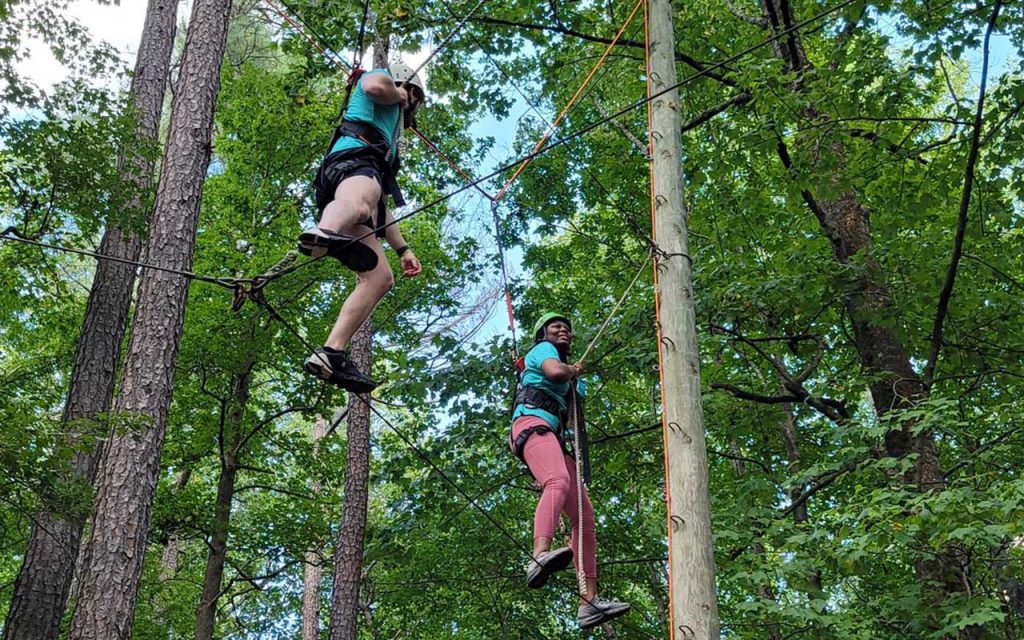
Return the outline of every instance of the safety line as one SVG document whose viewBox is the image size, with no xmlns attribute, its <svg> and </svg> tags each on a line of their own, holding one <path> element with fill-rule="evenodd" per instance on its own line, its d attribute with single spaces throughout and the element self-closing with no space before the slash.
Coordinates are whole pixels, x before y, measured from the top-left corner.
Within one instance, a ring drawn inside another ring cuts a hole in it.
<svg viewBox="0 0 1024 640">
<path fill-rule="evenodd" d="M 415 127 L 410 127 L 410 129 L 427 147 L 443 160 L 455 171 L 462 177 L 469 182 L 473 182 L 474 178 L 446 155 L 428 138 L 420 131 Z M 494 202 L 494 197 L 479 185 L 474 187 L 486 198 L 490 201 Z"/>
<path fill-rule="evenodd" d="M 519 354 L 514 310 L 503 243 L 501 238 L 500 223 L 500 219 L 498 213 L 498 200 L 492 200 L 491 207 L 495 233 L 495 238 L 498 251 L 499 262 L 501 270 L 507 314 L 512 341 L 512 360 L 514 363 Z"/>
<path fill-rule="evenodd" d="M 629 24 L 630 24 L 640 7 L 644 4 L 645 0 L 638 0 L 629 16 L 606 48 L 604 52 L 575 93 L 533 148 L 532 152 L 537 152 L 550 138 L 554 133 L 555 129 L 568 112 L 590 82 L 597 70 L 601 67 Z M 513 174 L 496 194 L 495 198 L 500 199 L 533 158 L 527 156 Z"/>
<path fill-rule="evenodd" d="M 350 66 L 337 54 L 330 50 L 330 56 L 328 53 L 329 48 L 323 38 L 317 34 L 320 44 L 305 32 L 316 33 L 303 23 L 298 22 L 298 18 L 293 19 L 288 14 L 275 4 L 273 0 L 264 0 L 269 7 L 282 18 L 306 40 L 318 50 L 323 55 L 337 67 L 346 73 L 355 67 Z M 285 0 L 280 0 L 286 5 Z"/>
<path fill-rule="evenodd" d="M 43 242 L 21 236 L 15 227 L 9 226 L 0 233 L 0 240 L 12 241 L 34 246 L 90 257 L 100 260 L 105 260 L 147 269 L 180 275 L 189 279 L 215 284 L 228 289 L 234 289 L 238 284 L 251 282 L 251 279 L 227 277 L 220 278 L 196 273 L 190 271 L 175 269 L 81 249 Z"/>
<path fill-rule="evenodd" d="M 595 336 L 591 339 L 584 352 L 577 362 L 582 363 L 589 354 L 623 303 L 630 292 L 637 283 L 642 274 L 655 253 L 652 249 L 648 253 L 643 263 L 632 280 L 626 288 L 606 317 Z"/>
<path fill-rule="evenodd" d="M 663 335 L 661 326 L 659 277 L 658 271 L 659 263 L 656 257 L 653 263 L 653 287 L 655 314 L 656 343 L 658 358 L 659 392 L 662 411 L 661 419 L 663 454 L 663 466 L 665 481 L 666 523 L 666 532 L 668 544 L 668 564 L 666 570 L 670 587 L 672 578 L 671 541 L 673 528 L 670 484 L 667 480 L 669 476 L 668 443 L 668 434 L 669 430 L 664 410 L 665 404 L 664 363 L 662 348 Z M 647 100 L 648 142 L 650 154 L 649 165 L 649 181 L 652 241 L 656 243 L 656 214 L 657 200 L 655 188 L 654 157 L 655 140 L 653 126 L 653 82 L 651 76 L 651 58 L 649 12 L 649 4 L 645 2 L 644 21 L 646 85 Z M 668 588 L 668 608 L 667 615 L 670 640 L 675 639 L 675 625 L 673 589 Z"/>
<path fill-rule="evenodd" d="M 485 4 L 487 0 L 479 0 L 479 2 L 459 21 L 455 27 L 434 49 L 428 56 L 414 71 L 414 75 L 424 68 L 436 55 L 440 53 L 461 30 L 468 20 Z"/>
</svg>

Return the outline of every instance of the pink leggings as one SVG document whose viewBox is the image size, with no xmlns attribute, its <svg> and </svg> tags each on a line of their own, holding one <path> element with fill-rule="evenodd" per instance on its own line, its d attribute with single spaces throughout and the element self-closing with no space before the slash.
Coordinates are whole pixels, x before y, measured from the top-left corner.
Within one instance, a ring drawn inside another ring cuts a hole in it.
<svg viewBox="0 0 1024 640">
<path fill-rule="evenodd" d="M 572 525 L 572 548 L 574 552 L 574 562 L 578 572 L 579 546 L 579 511 L 576 487 L 576 467 L 573 458 L 563 453 L 557 438 L 552 432 L 541 434 L 531 434 L 524 447 L 523 456 L 533 476 L 542 485 L 542 494 L 535 512 L 534 537 L 554 538 L 560 513 L 565 513 Z M 583 505 L 583 564 L 585 577 L 597 578 L 595 519 L 589 496 L 584 488 Z M 545 423 L 540 417 L 522 416 L 512 424 L 511 443 L 524 429 Z"/>
</svg>

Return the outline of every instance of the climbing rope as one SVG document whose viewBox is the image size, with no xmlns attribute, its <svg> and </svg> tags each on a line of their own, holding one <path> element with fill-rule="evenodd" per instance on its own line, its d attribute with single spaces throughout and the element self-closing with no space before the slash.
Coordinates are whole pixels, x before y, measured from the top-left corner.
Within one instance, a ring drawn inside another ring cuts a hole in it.
<svg viewBox="0 0 1024 640">
<path fill-rule="evenodd" d="M 413 73 L 416 74 L 421 70 L 437 55 L 442 51 L 461 30 L 468 20 L 485 4 L 487 0 L 479 0 L 479 2 L 459 21 L 455 27 L 416 68 Z"/>
<path fill-rule="evenodd" d="M 317 40 L 312 38 L 308 33 L 316 33 L 297 18 L 292 17 L 275 3 L 274 0 L 264 0 L 266 4 L 307 41 L 333 64 L 341 70 L 346 73 L 354 68 L 347 65 L 344 60 L 330 49 L 325 41 L 317 34 L 316 36 Z M 281 1 L 287 6 L 285 0 Z"/>
<path fill-rule="evenodd" d="M 615 316 L 629 293 L 637 283 L 640 277 L 645 270 L 655 252 L 652 249 L 648 254 L 641 266 L 630 283 L 623 292 L 610 312 L 606 316 L 598 331 L 590 341 L 581 356 L 577 362 L 582 363 L 589 354 L 611 321 Z"/>
</svg>

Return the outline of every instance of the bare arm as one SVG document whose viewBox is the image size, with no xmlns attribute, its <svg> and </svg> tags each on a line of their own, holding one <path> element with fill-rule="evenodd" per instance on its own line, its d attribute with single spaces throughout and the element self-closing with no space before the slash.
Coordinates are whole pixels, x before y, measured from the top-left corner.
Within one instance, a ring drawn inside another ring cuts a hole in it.
<svg viewBox="0 0 1024 640">
<path fill-rule="evenodd" d="M 397 87 L 388 74 L 382 72 L 378 72 L 362 76 L 360 80 L 360 85 L 364 93 L 372 100 L 376 103 L 384 105 L 403 104 L 408 103 L 408 96 L 404 90 Z"/>
<path fill-rule="evenodd" d="M 392 212 L 389 209 L 386 214 L 385 223 L 389 225 L 386 229 L 386 239 L 389 245 L 396 250 L 407 244 L 400 230 L 399 224 L 394 223 L 394 217 Z"/>
<path fill-rule="evenodd" d="M 542 362 L 542 371 L 545 377 L 555 382 L 567 382 L 577 377 L 579 373 L 579 365 L 571 365 L 565 364 L 554 358 L 548 358 Z"/>
</svg>

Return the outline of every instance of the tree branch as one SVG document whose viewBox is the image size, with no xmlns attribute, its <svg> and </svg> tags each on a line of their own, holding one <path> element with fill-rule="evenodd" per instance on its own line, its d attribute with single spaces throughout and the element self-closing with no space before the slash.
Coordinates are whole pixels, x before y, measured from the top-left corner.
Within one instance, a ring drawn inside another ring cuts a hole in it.
<svg viewBox="0 0 1024 640">
<path fill-rule="evenodd" d="M 969 208 L 975 177 L 975 170 L 979 153 L 990 56 L 990 40 L 1003 4 L 1003 0 L 996 0 L 984 37 L 982 69 L 979 92 L 971 139 L 971 145 L 965 169 L 965 182 L 958 217 L 958 221 L 953 250 L 944 283 L 940 293 L 931 336 L 931 346 L 927 364 L 924 370 L 923 381 L 929 388 L 932 383 L 941 349 L 943 329 L 954 287 L 958 268 L 961 259 L 969 212 Z"/>
<path fill-rule="evenodd" d="M 752 100 L 752 95 L 748 92 L 742 92 L 704 111 L 681 126 L 681 133 L 685 133 L 696 128 L 710 120 L 716 116 L 734 106 L 744 105 L 748 103 Z"/>
<path fill-rule="evenodd" d="M 594 102 L 595 107 L 601 117 L 606 119 L 626 137 L 645 159 L 650 160 L 650 155 L 648 145 L 644 144 L 628 127 L 627 125 L 617 118 L 613 118 L 609 119 L 609 112 L 604 107 L 600 100 L 595 97 Z"/>
<path fill-rule="evenodd" d="M 518 22 L 506 19 L 483 16 L 475 16 L 469 21 L 485 24 L 510 27 L 525 30 L 529 30 L 573 36 L 586 41 L 605 44 L 610 44 L 613 39 L 605 37 L 587 34 L 567 27 Z M 706 71 L 707 65 L 686 54 L 679 52 L 675 52 L 675 59 L 698 71 L 704 72 L 704 76 L 733 87 L 738 87 L 738 82 L 719 73 L 712 71 Z M 645 46 L 643 42 L 629 39 L 620 39 L 617 45 L 643 49 Z"/>
</svg>

